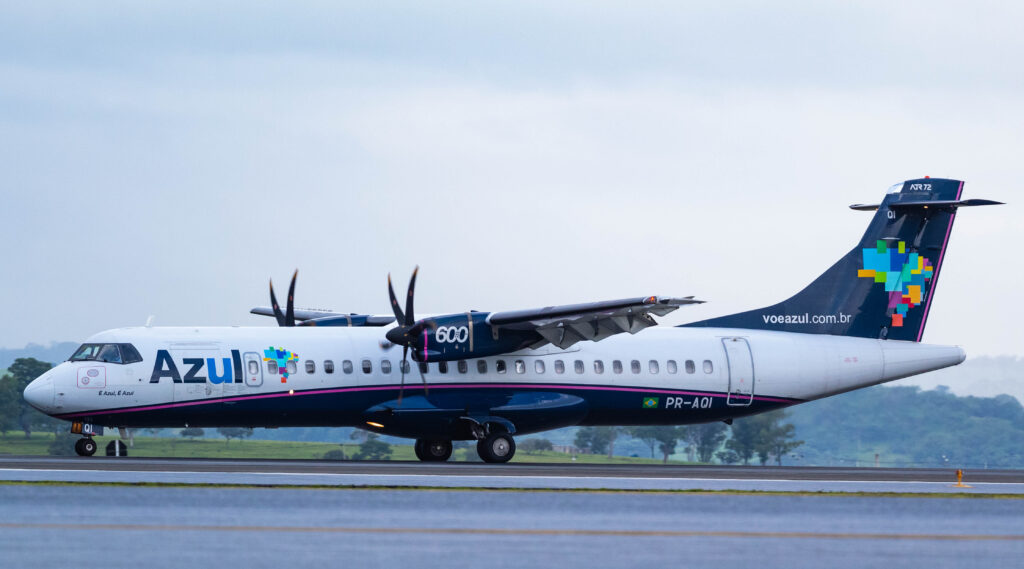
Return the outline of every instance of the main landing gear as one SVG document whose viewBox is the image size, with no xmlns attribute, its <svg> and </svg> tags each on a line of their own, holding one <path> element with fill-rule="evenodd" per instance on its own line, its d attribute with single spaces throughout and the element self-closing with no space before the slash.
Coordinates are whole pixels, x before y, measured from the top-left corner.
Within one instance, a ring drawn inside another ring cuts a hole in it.
<svg viewBox="0 0 1024 569">
<path fill-rule="evenodd" d="M 84 437 L 75 442 L 75 452 L 80 456 L 90 456 L 94 455 L 97 449 L 97 443 L 90 437 Z"/>
<path fill-rule="evenodd" d="M 416 455 L 419 460 L 427 462 L 443 462 L 448 460 L 452 453 L 453 448 L 451 440 L 437 440 L 417 439 L 414 445 L 414 450 Z"/>
<path fill-rule="evenodd" d="M 516 445 L 512 436 L 504 432 L 493 432 L 477 442 L 477 450 L 480 457 L 484 462 L 491 463 L 503 463 L 507 462 L 513 458 L 516 449 Z"/>
</svg>

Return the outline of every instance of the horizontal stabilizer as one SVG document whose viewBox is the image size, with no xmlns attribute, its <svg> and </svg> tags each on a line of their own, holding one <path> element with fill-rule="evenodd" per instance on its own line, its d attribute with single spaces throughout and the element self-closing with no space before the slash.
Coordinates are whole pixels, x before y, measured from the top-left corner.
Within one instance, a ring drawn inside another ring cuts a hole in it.
<svg viewBox="0 0 1024 569">
<path fill-rule="evenodd" d="M 891 209 L 900 209 L 924 207 L 943 208 L 953 208 L 979 206 L 994 205 L 1004 205 L 1004 203 L 992 200 L 982 199 L 969 199 L 965 200 L 939 200 L 929 201 L 925 200 L 909 201 L 895 201 L 887 205 Z M 854 210 L 861 211 L 877 211 L 881 204 L 855 204 L 848 207 Z"/>
</svg>

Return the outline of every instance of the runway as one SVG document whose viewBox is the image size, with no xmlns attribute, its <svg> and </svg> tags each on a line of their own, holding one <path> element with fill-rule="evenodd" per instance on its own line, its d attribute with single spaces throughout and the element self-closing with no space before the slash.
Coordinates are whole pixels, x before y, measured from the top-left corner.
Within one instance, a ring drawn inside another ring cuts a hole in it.
<svg viewBox="0 0 1024 569">
<path fill-rule="evenodd" d="M 345 565 L 355 567 L 559 567 L 563 569 L 635 566 L 713 566 L 723 568 L 759 566 L 812 567 L 1001 567 L 1017 565 L 1024 554 L 1024 501 L 1013 499 L 897 498 L 823 495 L 757 495 L 666 493 L 522 492 L 483 490 L 416 491 L 401 490 L 299 489 L 85 485 L 0 485 L 0 567 L 102 566 L 107 568 L 240 567 L 265 568 Z"/>
<path fill-rule="evenodd" d="M 317 460 L 250 460 L 81 457 L 32 457 L 0 457 L 0 480 L 15 481 L 94 482 L 302 486 L 399 487 L 527 489 L 770 491 L 810 492 L 945 493 L 1024 494 L 1024 470 L 985 470 L 967 471 L 964 479 L 970 488 L 957 487 L 954 469 L 924 469 L 722 466 L 550 464 L 512 463 L 500 465 L 468 463 L 372 462 L 337 462 Z"/>
</svg>

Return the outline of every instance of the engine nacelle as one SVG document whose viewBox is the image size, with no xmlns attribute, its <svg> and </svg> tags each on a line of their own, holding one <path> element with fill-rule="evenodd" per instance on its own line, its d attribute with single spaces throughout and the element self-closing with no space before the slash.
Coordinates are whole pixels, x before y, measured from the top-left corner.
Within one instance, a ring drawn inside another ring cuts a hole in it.
<svg viewBox="0 0 1024 569">
<path fill-rule="evenodd" d="M 411 347 L 414 360 L 420 362 L 450 361 L 492 356 L 510 352 L 525 348 L 542 339 L 534 330 L 513 330 L 493 328 L 486 320 L 490 313 L 478 312 L 470 312 L 457 315 L 447 315 L 423 320 L 422 331 L 416 337 Z"/>
</svg>

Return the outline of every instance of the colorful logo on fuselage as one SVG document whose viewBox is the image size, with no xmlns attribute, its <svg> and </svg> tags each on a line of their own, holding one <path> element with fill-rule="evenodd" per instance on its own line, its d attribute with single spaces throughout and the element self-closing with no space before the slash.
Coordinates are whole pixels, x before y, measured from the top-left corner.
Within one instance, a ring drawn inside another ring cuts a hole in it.
<svg viewBox="0 0 1024 569">
<path fill-rule="evenodd" d="M 891 322 L 892 327 L 903 327 L 903 321 L 909 310 L 921 304 L 927 295 L 926 284 L 933 278 L 934 268 L 928 259 L 917 253 L 906 253 L 906 242 L 900 241 L 891 247 L 885 240 L 878 240 L 875 248 L 863 248 L 863 268 L 858 271 L 858 278 L 873 278 L 875 283 L 881 283 L 889 295 L 888 308 L 892 311 Z"/>
<path fill-rule="evenodd" d="M 281 378 L 281 383 L 285 383 L 289 375 L 288 362 L 297 362 L 298 355 L 286 350 L 279 348 L 270 347 L 264 350 L 264 361 L 269 362 L 274 361 L 278 368 Z M 298 365 L 296 363 L 292 365 Z"/>
<path fill-rule="evenodd" d="M 643 398 L 642 407 L 645 409 L 654 409 L 658 407 L 659 399 L 658 397 L 647 397 Z"/>
</svg>

